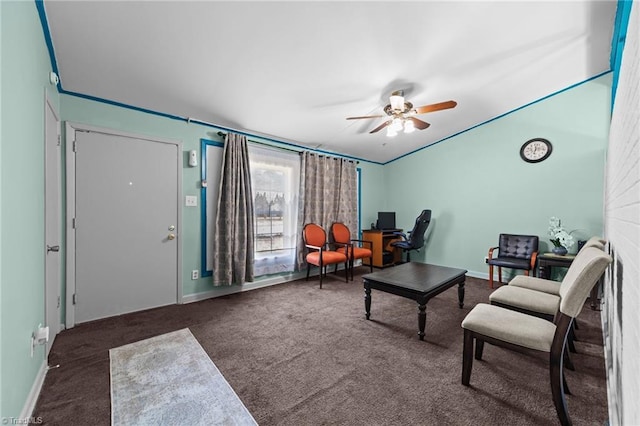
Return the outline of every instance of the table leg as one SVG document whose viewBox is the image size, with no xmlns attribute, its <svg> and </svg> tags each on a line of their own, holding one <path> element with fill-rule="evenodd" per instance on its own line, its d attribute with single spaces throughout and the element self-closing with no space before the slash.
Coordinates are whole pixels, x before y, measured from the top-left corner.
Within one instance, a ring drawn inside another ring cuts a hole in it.
<svg viewBox="0 0 640 426">
<path fill-rule="evenodd" d="M 366 319 L 369 320 L 370 318 L 371 298 L 371 288 L 365 284 L 365 305 Z"/>
<path fill-rule="evenodd" d="M 551 279 L 551 268 L 552 267 L 541 264 L 538 269 L 538 278 L 545 279 Z"/>
<path fill-rule="evenodd" d="M 419 329 L 419 338 L 420 340 L 424 340 L 425 333 L 426 317 L 426 304 L 420 304 L 419 307 L 418 317 Z"/>
<path fill-rule="evenodd" d="M 458 284 L 458 290 L 459 308 L 461 308 L 462 309 L 464 305 L 465 287 L 465 283 L 464 281 Z"/>
</svg>

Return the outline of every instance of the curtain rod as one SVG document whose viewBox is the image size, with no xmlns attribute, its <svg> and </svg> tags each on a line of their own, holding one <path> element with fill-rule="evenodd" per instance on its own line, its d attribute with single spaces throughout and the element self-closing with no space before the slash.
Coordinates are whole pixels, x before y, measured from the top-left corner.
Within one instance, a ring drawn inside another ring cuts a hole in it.
<svg viewBox="0 0 640 426">
<path fill-rule="evenodd" d="M 301 153 L 305 150 L 297 150 L 285 147 L 270 144 L 254 140 L 249 140 L 250 142 L 270 147 L 284 150 L 299 153 Z M 312 151 L 310 151 L 311 154 L 320 156 L 331 157 L 335 159 L 343 159 L 340 157 L 330 155 L 318 154 Z M 218 130 L 217 135 L 223 137 L 228 134 Z M 352 162 L 359 164 L 359 161 L 355 161 L 350 159 L 345 158 L 347 161 Z"/>
<path fill-rule="evenodd" d="M 262 145 L 280 149 L 293 152 L 300 153 L 301 151 L 285 147 L 273 145 L 266 143 L 258 141 L 247 139 L 251 141 L 250 142 Z M 227 133 L 221 132 L 223 131 L 218 131 L 217 133 L 219 137 L 224 137 Z"/>
</svg>

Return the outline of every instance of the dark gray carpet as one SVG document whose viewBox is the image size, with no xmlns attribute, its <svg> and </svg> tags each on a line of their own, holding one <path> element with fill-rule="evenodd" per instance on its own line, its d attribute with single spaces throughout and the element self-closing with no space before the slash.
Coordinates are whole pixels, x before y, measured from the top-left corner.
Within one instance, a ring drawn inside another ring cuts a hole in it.
<svg viewBox="0 0 640 426">
<path fill-rule="evenodd" d="M 551 397 L 546 354 L 531 352 L 520 354 L 487 344 L 482 362 L 475 361 L 469 389 L 461 385 L 462 319 L 476 303 L 488 301 L 487 281 L 467 278 L 465 308 L 458 309 L 456 287 L 432 299 L 427 306 L 427 327 L 425 341 L 417 339 L 417 304 L 410 300 L 372 290 L 372 320 L 364 319 L 364 294 L 361 277 L 356 275 L 354 282 L 345 283 L 343 278 L 329 275 L 319 290 L 317 277 L 191 304 L 165 307 L 88 323 L 63 332 L 57 337 L 50 356 L 50 365 L 60 364 L 59 368 L 49 371 L 33 415 L 52 425 L 90 424 L 110 425 L 109 374 L 109 349 L 185 327 L 189 328 L 260 425 L 305 425 L 328 424 L 365 425 L 542 425 L 558 423 Z M 567 380 L 573 394 L 567 397 L 570 414 L 575 425 L 603 425 L 607 418 L 607 406 L 600 312 L 593 311 L 586 305 L 579 318 L 577 354 L 571 354 L 577 371 L 567 371 Z M 368 268 L 357 268 L 357 274 L 368 273 Z"/>
</svg>

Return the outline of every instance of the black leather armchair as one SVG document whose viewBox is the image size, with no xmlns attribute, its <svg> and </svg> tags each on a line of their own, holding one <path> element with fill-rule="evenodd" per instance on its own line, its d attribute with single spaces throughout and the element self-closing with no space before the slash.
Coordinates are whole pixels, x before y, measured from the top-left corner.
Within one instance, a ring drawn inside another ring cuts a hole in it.
<svg viewBox="0 0 640 426">
<path fill-rule="evenodd" d="M 538 250 L 539 240 L 538 236 L 528 235 L 504 234 L 500 234 L 499 239 L 499 246 L 490 248 L 488 253 L 489 275 L 489 280 L 490 288 L 493 288 L 493 270 L 494 266 L 498 266 L 498 277 L 500 284 L 502 281 L 501 267 L 524 270 L 527 276 L 535 267 Z M 498 249 L 498 255 L 494 257 L 494 251 Z"/>
<path fill-rule="evenodd" d="M 407 253 L 406 261 L 410 262 L 410 251 L 415 250 L 417 251 L 424 246 L 424 236 L 431 219 L 431 210 L 423 210 L 416 220 L 414 227 L 408 234 L 398 232 L 397 235 L 401 236 L 403 239 L 399 241 L 392 242 L 391 245 L 402 250 Z"/>
</svg>

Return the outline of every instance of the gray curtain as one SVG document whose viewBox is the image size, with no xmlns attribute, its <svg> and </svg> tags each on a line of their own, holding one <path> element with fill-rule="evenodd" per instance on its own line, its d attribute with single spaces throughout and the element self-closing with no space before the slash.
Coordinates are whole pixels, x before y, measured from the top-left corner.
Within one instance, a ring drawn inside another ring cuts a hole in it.
<svg viewBox="0 0 640 426">
<path fill-rule="evenodd" d="M 218 199 L 213 241 L 213 285 L 217 286 L 238 284 L 253 281 L 254 245 L 254 216 L 249 161 L 246 136 L 231 133 L 226 136 L 223 155 Z"/>
<path fill-rule="evenodd" d="M 315 223 L 323 227 L 329 237 L 331 224 L 335 222 L 343 222 L 350 230 L 353 238 L 357 238 L 357 207 L 357 164 L 353 161 L 341 158 L 320 155 L 306 151 L 301 154 L 301 175 L 300 204 L 298 225 L 299 229 L 298 254 L 298 269 L 303 269 L 305 250 L 302 238 L 302 229 L 306 223 Z"/>
</svg>

